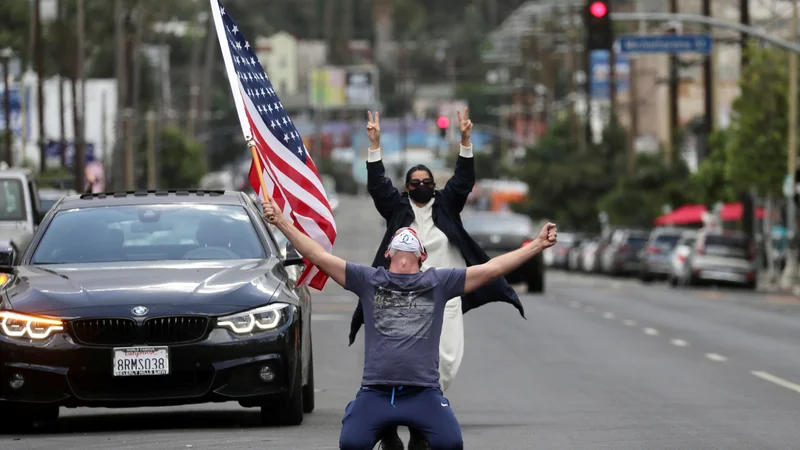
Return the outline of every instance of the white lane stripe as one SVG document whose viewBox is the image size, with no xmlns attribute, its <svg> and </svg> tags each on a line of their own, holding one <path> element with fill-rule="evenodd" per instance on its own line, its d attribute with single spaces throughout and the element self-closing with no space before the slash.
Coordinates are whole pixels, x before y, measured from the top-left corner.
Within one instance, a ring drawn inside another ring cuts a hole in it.
<svg viewBox="0 0 800 450">
<path fill-rule="evenodd" d="M 800 385 L 791 382 L 763 371 L 751 371 L 751 374 L 762 379 L 773 383 L 793 391 L 800 394 Z"/>
<path fill-rule="evenodd" d="M 606 312 L 603 317 L 606 319 L 614 319 L 615 317 L 614 313 Z"/>
<path fill-rule="evenodd" d="M 705 356 L 709 359 L 713 361 L 723 362 L 727 360 L 727 357 L 714 353 L 707 353 Z"/>
<path fill-rule="evenodd" d="M 645 334 L 652 336 L 656 336 L 659 335 L 659 331 L 653 328 L 644 328 L 643 330 Z"/>
<path fill-rule="evenodd" d="M 686 347 L 688 344 L 689 343 L 685 341 L 680 339 L 674 339 L 671 341 L 672 345 L 679 347 Z"/>
<path fill-rule="evenodd" d="M 624 325 L 632 327 L 637 325 L 637 322 L 633 320 L 627 320 L 623 321 L 623 323 Z"/>
</svg>

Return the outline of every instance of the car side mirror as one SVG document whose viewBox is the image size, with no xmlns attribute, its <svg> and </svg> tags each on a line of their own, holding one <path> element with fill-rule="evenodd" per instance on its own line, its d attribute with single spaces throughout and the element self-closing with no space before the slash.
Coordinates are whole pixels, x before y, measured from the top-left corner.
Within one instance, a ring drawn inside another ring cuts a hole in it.
<svg viewBox="0 0 800 450">
<path fill-rule="evenodd" d="M 9 245 L 2 245 L 0 248 L 0 271 L 1 273 L 3 268 L 10 268 L 14 266 L 15 251 L 13 247 Z"/>
<path fill-rule="evenodd" d="M 286 267 L 305 264 L 304 260 L 291 243 L 286 243 L 286 257 L 283 262 L 283 265 Z"/>
</svg>

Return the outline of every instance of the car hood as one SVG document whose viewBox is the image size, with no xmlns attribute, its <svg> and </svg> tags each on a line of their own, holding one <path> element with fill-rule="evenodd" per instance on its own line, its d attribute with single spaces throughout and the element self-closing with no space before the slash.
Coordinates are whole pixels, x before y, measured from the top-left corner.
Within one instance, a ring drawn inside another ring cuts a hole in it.
<svg viewBox="0 0 800 450">
<path fill-rule="evenodd" d="M 133 307 L 144 306 L 149 310 L 148 315 L 181 314 L 222 314 L 239 311 L 268 303 L 282 282 L 276 271 L 277 260 L 264 260 L 153 262 L 24 266 L 19 266 L 6 291 L 6 300 L 15 311 L 30 313 L 59 315 L 65 318 L 95 316 L 129 316 Z"/>
</svg>

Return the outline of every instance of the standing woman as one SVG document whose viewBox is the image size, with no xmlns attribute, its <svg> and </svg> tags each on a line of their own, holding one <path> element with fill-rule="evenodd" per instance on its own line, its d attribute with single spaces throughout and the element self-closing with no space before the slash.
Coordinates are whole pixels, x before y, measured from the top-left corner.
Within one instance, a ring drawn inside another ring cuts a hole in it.
<svg viewBox="0 0 800 450">
<path fill-rule="evenodd" d="M 488 262 L 489 258 L 463 228 L 460 215 L 475 184 L 475 171 L 471 138 L 472 124 L 466 108 L 462 114 L 459 110 L 457 117 L 461 134 L 460 154 L 457 159 L 454 173 L 443 189 L 437 189 L 432 172 L 424 165 L 415 165 L 408 170 L 405 179 L 405 192 L 401 193 L 386 176 L 380 149 L 380 113 L 368 113 L 367 131 L 370 142 L 367 164 L 368 190 L 376 208 L 387 224 L 386 232 L 378 248 L 372 267 L 382 267 L 386 265 L 385 250 L 397 230 L 404 227 L 411 227 L 417 232 L 427 252 L 427 259 L 422 266 L 423 270 L 433 267 L 463 268 Z M 449 387 L 458 371 L 464 350 L 463 313 L 488 303 L 499 301 L 512 304 L 524 318 L 524 310 L 517 295 L 504 278 L 498 278 L 472 293 L 449 300 L 446 305 L 439 349 L 439 361 L 440 383 L 443 391 Z M 395 428 L 382 435 L 382 449 L 404 448 Z M 354 342 L 357 333 L 363 323 L 363 311 L 359 303 L 351 321 L 350 345 Z M 410 448 L 419 442 L 418 434 L 411 430 Z"/>
</svg>

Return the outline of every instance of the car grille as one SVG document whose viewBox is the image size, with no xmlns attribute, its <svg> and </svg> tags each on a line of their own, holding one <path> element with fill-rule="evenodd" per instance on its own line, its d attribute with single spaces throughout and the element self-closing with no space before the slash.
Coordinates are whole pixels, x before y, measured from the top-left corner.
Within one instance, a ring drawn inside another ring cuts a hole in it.
<svg viewBox="0 0 800 450">
<path fill-rule="evenodd" d="M 71 370 L 68 375 L 68 382 L 73 392 L 78 399 L 93 401 L 116 400 L 130 400 L 134 401 L 187 398 L 202 396 L 209 390 L 214 378 L 214 372 L 210 369 L 201 369 L 193 371 L 176 372 L 166 376 L 112 377 L 107 371 Z"/>
<path fill-rule="evenodd" d="M 72 321 L 70 325 L 72 330 L 73 337 L 81 343 L 91 345 L 131 345 L 136 343 L 137 339 L 137 325 L 135 321 L 131 319 L 109 318 L 99 318 L 97 319 L 81 319 Z"/>
<path fill-rule="evenodd" d="M 184 344 L 202 339 L 207 332 L 209 321 L 208 317 L 196 316 L 173 316 L 171 317 L 160 317 L 148 319 L 141 325 L 132 319 L 112 318 L 81 319 L 70 322 L 70 327 L 74 338 L 81 344 L 103 346 L 120 346 L 141 344 L 162 345 Z"/>
<path fill-rule="evenodd" d="M 205 317 L 193 316 L 181 316 L 177 317 L 161 317 L 148 319 L 144 322 L 145 336 L 145 342 L 148 344 L 174 344 L 192 342 L 200 339 L 205 335 L 209 320 Z"/>
</svg>

